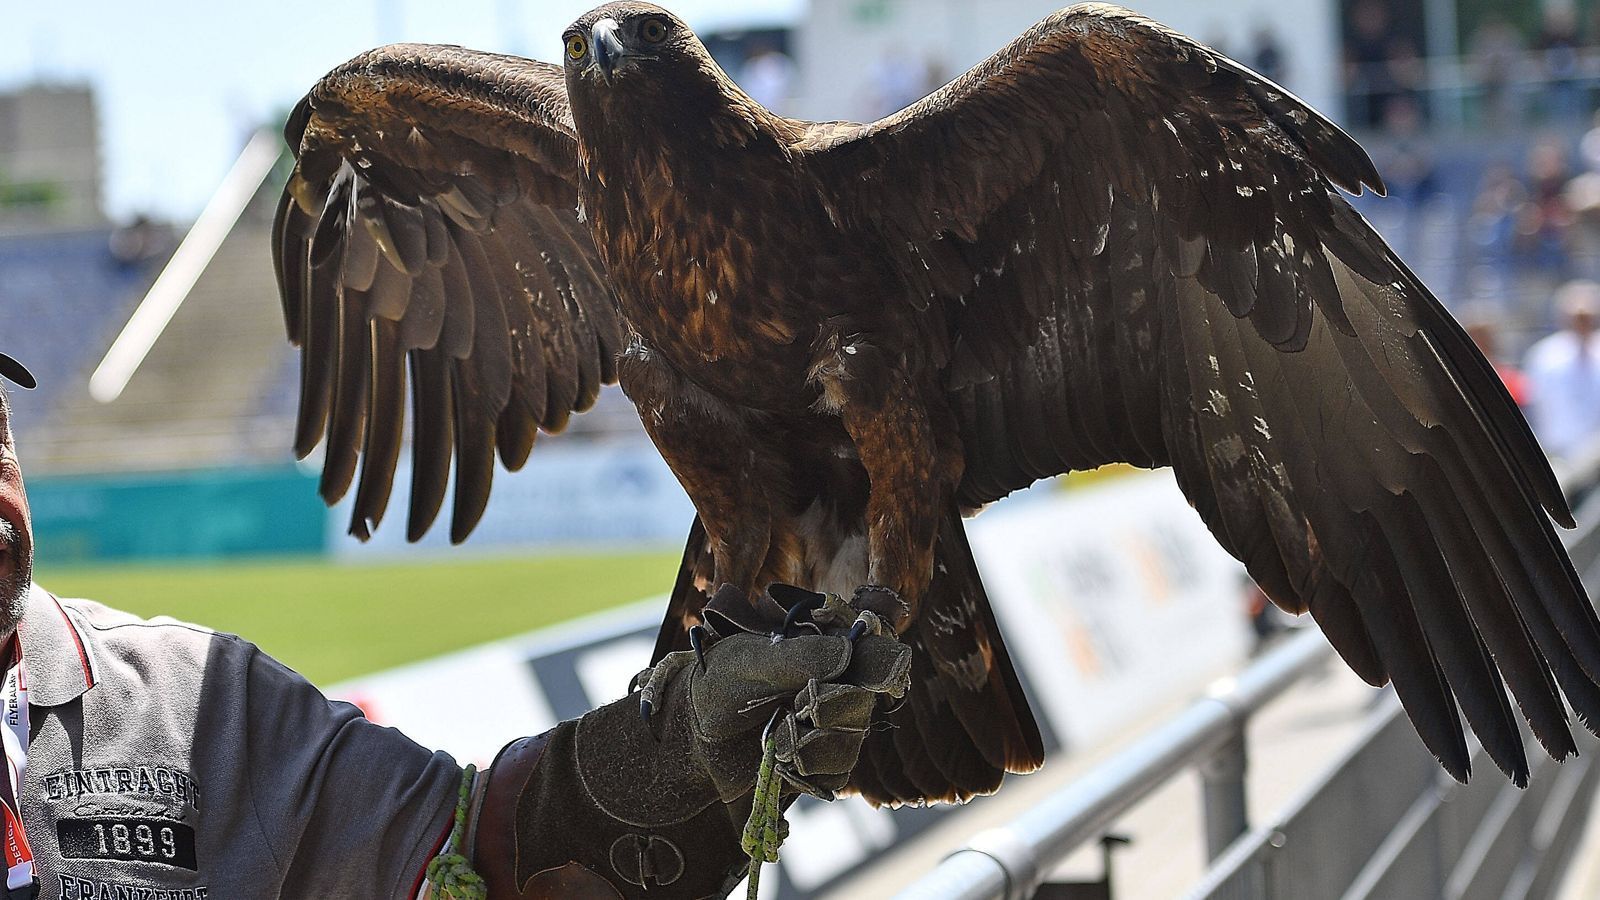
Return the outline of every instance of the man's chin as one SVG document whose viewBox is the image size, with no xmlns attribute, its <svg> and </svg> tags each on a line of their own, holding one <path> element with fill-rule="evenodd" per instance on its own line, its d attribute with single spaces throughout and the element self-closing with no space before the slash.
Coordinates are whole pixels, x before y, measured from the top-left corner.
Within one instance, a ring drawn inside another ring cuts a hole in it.
<svg viewBox="0 0 1600 900">
<path fill-rule="evenodd" d="M 24 564 L 19 565 L 6 553 L 4 574 L 0 576 L 0 640 L 10 635 L 16 628 L 26 607 L 28 595 L 31 588 L 31 565 Z"/>
</svg>

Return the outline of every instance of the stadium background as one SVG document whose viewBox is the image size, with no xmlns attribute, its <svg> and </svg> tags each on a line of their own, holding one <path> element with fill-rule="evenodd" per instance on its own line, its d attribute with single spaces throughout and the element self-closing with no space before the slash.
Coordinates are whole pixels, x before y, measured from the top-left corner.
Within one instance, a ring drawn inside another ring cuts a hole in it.
<svg viewBox="0 0 1600 900">
<path fill-rule="evenodd" d="M 0 342 L 38 372 L 40 390 L 13 393 L 14 418 L 35 518 L 38 580 L 58 593 L 95 598 L 146 615 L 166 614 L 245 635 L 309 677 L 402 721 L 395 699 L 443 676 L 425 665 L 389 682 L 362 677 L 442 655 L 505 639 L 616 607 L 623 612 L 515 644 L 514 660 L 554 659 L 585 642 L 628 638 L 648 606 L 628 605 L 669 587 L 691 509 L 614 387 L 564 434 L 547 438 L 522 474 L 500 473 L 489 514 L 466 545 L 451 549 L 438 529 L 410 548 L 391 519 L 367 545 L 346 537 L 343 510 L 326 511 L 316 495 L 317 459 L 295 463 L 288 448 L 296 395 L 296 355 L 284 340 L 267 245 L 271 211 L 287 167 L 275 142 L 264 163 L 248 164 L 255 129 L 277 132 L 282 113 L 233 123 L 239 140 L 221 148 L 192 146 L 174 134 L 168 152 L 236 158 L 203 210 L 106 203 L 115 156 L 133 151 L 105 134 L 105 84 L 43 64 L 0 85 Z M 1600 275 L 1600 130 L 1590 131 L 1600 89 L 1600 4 L 1528 0 L 1146 2 L 1134 6 L 1263 70 L 1345 125 L 1370 149 L 1391 186 L 1391 198 L 1358 203 L 1456 314 L 1496 330 L 1498 357 L 1509 362 L 1556 325 L 1549 297 L 1562 280 Z M 814 0 L 772 4 L 753 14 L 707 2 L 703 36 L 731 74 L 761 88 L 781 111 L 813 118 L 871 118 L 894 110 L 971 65 L 1056 6 L 1046 0 Z M 1209 572 L 1192 609 L 1174 585 L 1108 585 L 1110 540 L 1068 530 L 1073 519 L 1122 505 L 1156 553 L 1206 545 L 1153 532 L 1151 523 L 1182 518 L 1169 496 L 1131 503 L 1151 482 L 1113 471 L 1046 484 L 984 516 L 976 540 L 989 582 L 1004 604 L 1047 602 L 1090 611 L 1156 597 L 1142 624 L 1184 630 L 1197 609 L 1209 611 L 1214 642 L 1193 664 L 1196 676 L 1234 664 L 1247 654 L 1246 591 L 1234 570 L 1180 554 L 1171 580 Z M 1057 746 L 1087 747 L 1125 722 L 1159 706 L 1195 686 L 1156 653 L 1091 628 L 1093 658 L 1124 674 L 1116 685 L 1057 694 L 1092 712 L 1069 722 L 1052 707 L 1044 713 Z M 135 364 L 95 379 L 136 308 L 159 295 L 182 301 Z M 574 714 L 595 697 L 549 688 L 538 711 L 492 695 L 479 712 L 501 715 L 512 730 L 532 730 L 542 716 Z M 346 35 L 353 49 L 393 40 L 436 40 L 402 4 L 379 1 L 367 36 Z M 553 57 L 555 37 L 520 30 L 516 4 L 495 3 L 496 41 L 477 46 Z M 192 287 L 151 291 L 187 236 L 204 251 L 190 268 Z M 643 666 L 634 644 L 594 671 Z M 182 91 L 154 84 L 118 86 L 118 91 Z M 1131 568 L 1159 573 L 1164 563 L 1152 556 Z M 560 678 L 583 680 L 583 663 L 572 662 Z"/>
</svg>

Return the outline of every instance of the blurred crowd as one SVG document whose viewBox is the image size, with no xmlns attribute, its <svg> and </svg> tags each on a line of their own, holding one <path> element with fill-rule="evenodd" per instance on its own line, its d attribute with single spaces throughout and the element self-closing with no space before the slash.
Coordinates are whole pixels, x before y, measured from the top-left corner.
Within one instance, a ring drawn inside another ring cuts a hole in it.
<svg viewBox="0 0 1600 900">
<path fill-rule="evenodd" d="M 1353 0 L 1347 8 L 1344 33 L 1345 122 L 1370 149 L 1390 191 L 1386 201 L 1361 200 L 1361 209 L 1456 315 L 1494 364 L 1548 453 L 1578 462 L 1600 455 L 1600 251 L 1600 4 L 1585 12 L 1563 0 L 1552 0 L 1529 10 L 1493 5 L 1465 29 L 1459 58 L 1429 59 L 1419 18 L 1406 16 L 1409 7 L 1376 0 Z"/>
<path fill-rule="evenodd" d="M 1497 369 L 1513 400 L 1522 408 L 1543 448 L 1553 457 L 1572 463 L 1591 462 L 1600 452 L 1600 334 L 1595 333 L 1600 322 L 1600 282 L 1584 279 L 1567 282 L 1555 292 L 1553 305 L 1560 321 L 1558 329 L 1534 342 L 1525 353 L 1519 368 L 1502 353 L 1500 317 L 1473 310 L 1463 315 L 1463 323 L 1469 334 Z"/>
<path fill-rule="evenodd" d="M 1534 140 L 1519 163 L 1492 159 L 1482 170 L 1466 221 L 1467 238 L 1474 252 L 1473 265 L 1493 290 L 1476 289 L 1479 298 L 1491 293 L 1507 302 L 1518 278 L 1558 282 L 1577 278 L 1600 279 L 1600 126 L 1600 122 L 1573 145 L 1572 141 L 1551 135 Z M 1431 158 L 1418 167 L 1424 172 L 1411 189 L 1396 196 L 1400 203 L 1415 207 L 1425 204 L 1436 185 L 1427 183 L 1438 176 Z"/>
<path fill-rule="evenodd" d="M 1361 129 L 1390 128 L 1392 116 L 1464 118 L 1485 129 L 1500 130 L 1515 128 L 1531 120 L 1560 121 L 1583 117 L 1600 82 L 1600 6 L 1585 15 L 1569 0 L 1551 0 L 1540 5 L 1535 23 L 1518 25 L 1508 16 L 1513 7 L 1489 6 L 1461 42 L 1459 60 L 1429 59 L 1422 44 L 1421 19 L 1400 14 L 1412 8 L 1379 0 L 1354 0 L 1347 13 L 1344 34 L 1345 86 L 1350 124 Z"/>
<path fill-rule="evenodd" d="M 943 85 L 951 75 L 936 56 L 916 54 L 901 45 L 891 45 L 872 61 L 865 87 L 851 100 L 852 116 L 859 121 L 873 121 L 905 108 Z M 781 113 L 791 113 L 796 85 L 797 68 L 792 58 L 773 42 L 755 41 L 745 47 L 741 59 L 733 68 L 736 80 L 752 97 L 765 106 Z"/>
<path fill-rule="evenodd" d="M 1514 400 L 1523 408 L 1543 446 L 1553 456 L 1581 462 L 1600 457 L 1600 334 L 1595 333 L 1600 311 L 1600 122 L 1575 142 L 1550 135 L 1535 139 L 1519 164 L 1494 162 L 1484 167 L 1461 225 L 1461 276 L 1454 291 L 1442 295 L 1498 370 Z M 1425 239 L 1417 235 L 1438 217 L 1426 213 L 1431 185 L 1423 186 L 1395 198 L 1411 233 L 1390 236 L 1405 249 L 1420 252 Z M 1442 180 L 1432 169 L 1426 178 Z M 1446 200 L 1442 214 L 1451 214 Z"/>
</svg>

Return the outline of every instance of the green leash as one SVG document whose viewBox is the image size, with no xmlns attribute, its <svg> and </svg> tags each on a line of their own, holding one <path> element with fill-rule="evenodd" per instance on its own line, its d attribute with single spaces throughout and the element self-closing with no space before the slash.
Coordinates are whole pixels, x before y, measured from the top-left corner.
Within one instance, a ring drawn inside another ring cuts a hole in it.
<svg viewBox="0 0 1600 900">
<path fill-rule="evenodd" d="M 782 818 L 780 807 L 780 792 L 782 780 L 776 773 L 775 764 L 776 738 L 770 733 L 763 739 L 763 754 L 754 791 L 751 812 L 741 839 L 742 850 L 750 857 L 748 880 L 747 900 L 757 900 L 760 871 L 763 862 L 778 862 L 781 839 L 779 828 Z"/>
<path fill-rule="evenodd" d="M 465 767 L 459 791 L 450 843 L 454 852 L 437 856 L 426 867 L 426 877 L 430 886 L 430 897 L 434 900 L 487 900 L 487 888 L 481 876 L 475 872 L 470 862 L 461 852 L 476 767 L 470 764 Z"/>
</svg>

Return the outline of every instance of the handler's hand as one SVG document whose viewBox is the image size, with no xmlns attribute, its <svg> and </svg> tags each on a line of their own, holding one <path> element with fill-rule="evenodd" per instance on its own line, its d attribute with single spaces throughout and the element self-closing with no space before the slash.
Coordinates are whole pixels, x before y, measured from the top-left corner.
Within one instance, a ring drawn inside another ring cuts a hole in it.
<svg viewBox="0 0 1600 900">
<path fill-rule="evenodd" d="M 865 633 L 853 643 L 844 636 L 813 633 L 776 641 L 768 635 L 739 633 L 715 641 L 706 653 L 704 672 L 691 661 L 685 663 L 691 729 L 697 743 L 697 752 L 726 801 L 751 790 L 762 753 L 763 733 L 770 727 L 776 740 L 777 769 L 789 788 L 829 799 L 844 787 L 855 764 L 880 695 L 900 699 L 909 686 L 911 649 L 891 637 Z"/>
</svg>

